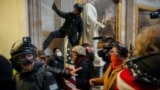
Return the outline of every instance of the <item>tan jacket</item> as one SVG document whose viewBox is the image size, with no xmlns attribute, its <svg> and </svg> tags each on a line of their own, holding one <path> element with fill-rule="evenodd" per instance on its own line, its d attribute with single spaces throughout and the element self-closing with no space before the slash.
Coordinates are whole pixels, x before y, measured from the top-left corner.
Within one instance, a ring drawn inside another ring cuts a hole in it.
<svg viewBox="0 0 160 90">
<path fill-rule="evenodd" d="M 113 70 L 112 71 L 111 63 L 105 72 L 102 77 L 98 78 L 94 78 L 96 79 L 95 84 L 96 85 L 103 85 L 103 90 L 112 90 L 113 88 L 113 86 L 115 82 L 118 72 L 122 70 L 124 68 L 124 64 L 121 65 L 117 68 Z"/>
</svg>

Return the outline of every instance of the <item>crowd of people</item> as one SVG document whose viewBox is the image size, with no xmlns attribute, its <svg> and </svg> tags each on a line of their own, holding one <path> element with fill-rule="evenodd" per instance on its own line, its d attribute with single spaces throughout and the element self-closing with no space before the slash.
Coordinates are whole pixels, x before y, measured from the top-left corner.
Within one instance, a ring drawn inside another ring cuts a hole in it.
<svg viewBox="0 0 160 90">
<path fill-rule="evenodd" d="M 90 44 L 86 43 L 79 45 L 80 40 L 82 32 L 82 26 L 83 28 L 82 21 L 80 14 L 84 8 L 79 4 L 75 4 L 73 12 L 65 13 L 58 10 L 54 3 L 52 9 L 60 16 L 66 19 L 63 26 L 59 30 L 52 32 L 44 42 L 42 50 L 37 49 L 35 45 L 33 45 L 29 37 L 24 37 L 21 42 L 18 42 L 13 45 L 10 52 L 11 57 L 9 60 L 1 54 L 0 57 L 0 88 L 4 90 L 69 90 L 65 86 L 65 79 L 69 79 L 70 77 L 75 76 L 75 82 L 77 90 L 91 90 L 93 86 L 103 86 L 103 90 L 160 90 L 160 79 L 159 77 L 160 73 L 159 68 L 160 70 L 160 60 L 158 60 L 160 57 L 160 25 L 156 25 L 148 27 L 143 28 L 140 33 L 136 40 L 135 46 L 132 52 L 128 52 L 128 48 L 123 44 L 114 40 L 110 45 L 108 49 L 104 45 L 103 50 L 99 51 L 99 55 L 106 63 L 103 69 L 104 75 L 99 77 L 95 76 L 94 57 L 94 49 Z M 64 65 L 65 64 L 64 55 L 59 47 L 54 47 L 52 56 L 48 56 L 43 52 L 49 45 L 53 38 L 59 37 L 63 38 L 66 35 L 70 36 L 68 38 L 72 46 L 72 61 L 73 59 L 75 69 L 66 69 Z M 16 70 L 16 73 L 13 74 L 13 70 Z M 76 34 L 74 33 L 78 33 L 78 37 Z"/>
<path fill-rule="evenodd" d="M 72 71 L 64 68 L 64 60 L 62 52 L 59 48 L 53 48 L 53 56 L 48 57 L 43 50 L 39 50 L 32 44 L 24 41 L 12 47 L 10 54 L 11 54 L 11 59 L 9 60 L 0 54 L 0 68 L 1 72 L 0 76 L 0 84 L 1 84 L 0 88 L 3 88 L 3 90 L 61 90 L 66 90 L 64 84 L 64 78 L 67 79 L 72 76 L 76 76 L 76 85 L 77 89 L 84 90 L 91 90 L 91 87 L 99 85 L 103 86 L 103 90 L 156 90 L 160 89 L 160 82 L 159 77 L 160 73 L 159 71 L 160 65 L 159 67 L 160 47 L 160 25 L 145 27 L 141 32 L 137 38 L 137 41 L 134 50 L 133 56 L 129 59 L 127 58 L 129 53 L 127 49 L 124 45 L 115 42 L 110 50 L 109 48 L 107 56 L 110 61 L 102 77 L 94 77 L 94 72 L 92 72 L 94 67 L 93 62 L 94 58 L 93 57 L 93 48 L 89 44 L 85 43 L 81 45 L 74 46 L 72 49 L 72 57 L 75 67 Z M 17 73 L 13 75 L 13 69 L 15 69 Z"/>
</svg>

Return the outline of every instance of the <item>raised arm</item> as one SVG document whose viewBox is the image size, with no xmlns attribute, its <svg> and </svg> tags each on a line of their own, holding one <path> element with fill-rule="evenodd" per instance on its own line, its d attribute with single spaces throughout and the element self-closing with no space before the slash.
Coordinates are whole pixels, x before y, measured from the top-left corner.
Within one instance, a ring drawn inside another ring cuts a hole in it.
<svg viewBox="0 0 160 90">
<path fill-rule="evenodd" d="M 66 18 L 69 13 L 65 12 L 63 12 L 59 10 L 58 9 L 55 3 L 53 3 L 52 8 L 60 17 L 65 18 Z"/>
<path fill-rule="evenodd" d="M 76 69 L 71 70 L 65 69 L 61 69 L 59 68 L 46 66 L 47 71 L 49 71 L 53 73 L 55 75 L 61 75 L 66 78 L 69 78 L 71 76 L 77 76 L 77 72 L 82 69 L 81 67 Z"/>
</svg>

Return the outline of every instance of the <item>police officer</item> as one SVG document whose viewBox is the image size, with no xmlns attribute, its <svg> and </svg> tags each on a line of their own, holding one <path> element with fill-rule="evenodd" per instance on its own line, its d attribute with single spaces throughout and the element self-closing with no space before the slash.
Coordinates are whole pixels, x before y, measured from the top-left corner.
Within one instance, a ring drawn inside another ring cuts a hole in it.
<svg viewBox="0 0 160 90">
<path fill-rule="evenodd" d="M 17 86 L 17 90 L 59 90 L 55 79 L 53 74 L 62 74 L 66 77 L 70 77 L 72 75 L 76 75 L 76 73 L 79 69 L 71 71 L 71 72 L 69 71 L 56 68 L 51 68 L 47 66 L 43 66 L 45 65 L 43 63 L 36 60 L 36 48 L 35 46 L 31 44 L 31 39 L 28 37 L 24 37 L 22 43 L 14 44 L 12 48 L 10 53 L 11 55 L 11 63 L 15 69 L 16 69 L 18 73 L 15 75 L 15 79 Z"/>
</svg>

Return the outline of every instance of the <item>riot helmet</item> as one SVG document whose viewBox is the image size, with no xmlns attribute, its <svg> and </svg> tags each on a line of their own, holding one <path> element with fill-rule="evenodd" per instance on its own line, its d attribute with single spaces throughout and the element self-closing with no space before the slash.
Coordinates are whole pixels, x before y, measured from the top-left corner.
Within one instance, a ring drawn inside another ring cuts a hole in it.
<svg viewBox="0 0 160 90">
<path fill-rule="evenodd" d="M 10 59 L 12 64 L 14 68 L 18 71 L 20 70 L 19 65 L 20 64 L 26 64 L 31 63 L 35 60 L 36 54 L 36 47 L 32 44 L 31 43 L 31 38 L 29 37 L 23 37 L 22 43 L 21 41 L 14 43 L 12 47 L 10 52 L 11 58 L 12 59 Z"/>
</svg>

